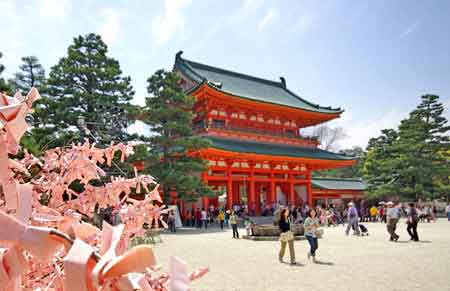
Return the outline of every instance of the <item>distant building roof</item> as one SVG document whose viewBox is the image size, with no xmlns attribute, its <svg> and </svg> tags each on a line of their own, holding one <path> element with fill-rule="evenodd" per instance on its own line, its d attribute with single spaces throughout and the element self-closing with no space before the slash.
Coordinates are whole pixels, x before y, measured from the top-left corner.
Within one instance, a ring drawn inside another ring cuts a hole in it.
<svg viewBox="0 0 450 291">
<path fill-rule="evenodd" d="M 312 181 L 312 186 L 313 188 L 317 188 L 331 190 L 355 190 L 364 191 L 367 187 L 367 185 L 360 179 L 353 179 L 333 178 L 313 178 Z"/>
<path fill-rule="evenodd" d="M 212 142 L 212 147 L 222 150 L 243 153 L 251 153 L 264 155 L 281 156 L 286 156 L 300 158 L 309 158 L 327 160 L 332 160 L 345 161 L 352 160 L 355 158 L 341 155 L 316 148 L 312 148 L 293 146 L 278 144 L 270 144 L 245 140 L 239 140 L 220 138 L 219 137 L 207 136 L 206 138 Z"/>
<path fill-rule="evenodd" d="M 263 102 L 292 107 L 314 112 L 329 114 L 338 114 L 344 112 L 339 108 L 323 107 L 308 101 L 300 97 L 288 89 L 284 78 L 280 78 L 280 82 L 272 81 L 243 74 L 187 60 L 181 57 L 181 52 L 176 54 L 175 68 L 179 70 L 192 81 L 199 85 L 205 83 L 217 90 L 239 97 L 253 100 Z"/>
</svg>

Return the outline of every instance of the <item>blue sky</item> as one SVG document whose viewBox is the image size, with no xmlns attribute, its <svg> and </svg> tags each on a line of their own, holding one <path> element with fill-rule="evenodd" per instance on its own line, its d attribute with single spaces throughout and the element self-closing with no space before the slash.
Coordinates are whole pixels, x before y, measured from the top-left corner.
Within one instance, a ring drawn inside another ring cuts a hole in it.
<svg viewBox="0 0 450 291">
<path fill-rule="evenodd" d="M 365 146 L 370 137 L 378 135 L 381 129 L 394 127 L 418 104 L 420 95 L 430 93 L 440 95 L 443 103 L 450 108 L 450 1 L 394 1 L 388 0 L 366 1 L 268 1 L 258 0 L 236 1 L 188 0 L 133 1 L 53 0 L 27 1 L 0 0 L 0 50 L 4 55 L 1 61 L 6 67 L 5 73 L 8 78 L 16 71 L 22 56 L 36 55 L 48 71 L 63 55 L 75 36 L 92 32 L 101 34 L 109 46 L 111 56 L 119 60 L 124 74 L 131 76 L 137 93 L 135 102 L 142 104 L 146 95 L 146 79 L 158 68 L 171 69 L 176 51 L 183 50 L 186 58 L 237 71 L 276 80 L 282 75 L 286 78 L 288 87 L 305 98 L 325 106 L 342 107 L 346 110 L 340 120 L 331 122 L 329 126 L 343 126 L 348 136 L 341 143 L 340 147 Z"/>
</svg>

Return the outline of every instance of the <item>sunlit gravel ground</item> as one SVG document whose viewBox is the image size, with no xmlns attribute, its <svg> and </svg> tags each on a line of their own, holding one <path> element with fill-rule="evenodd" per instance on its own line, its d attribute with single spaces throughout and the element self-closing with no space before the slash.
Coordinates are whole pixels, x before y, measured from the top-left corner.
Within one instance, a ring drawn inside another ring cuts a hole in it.
<svg viewBox="0 0 450 291">
<path fill-rule="evenodd" d="M 399 241 L 397 243 L 389 242 L 385 224 L 377 223 L 365 223 L 369 230 L 370 235 L 366 237 L 345 236 L 343 226 L 325 228 L 325 236 L 319 242 L 318 258 L 322 264 L 314 264 L 307 260 L 308 243 L 304 240 L 294 242 L 298 266 L 292 266 L 278 262 L 277 254 L 279 249 L 279 241 L 252 241 L 243 239 L 233 240 L 231 230 L 222 231 L 215 229 L 201 232 L 196 230 L 179 230 L 176 235 L 162 234 L 163 243 L 155 244 L 155 251 L 159 262 L 168 270 L 169 255 L 176 255 L 185 260 L 190 267 L 205 266 L 210 267 L 210 273 L 193 284 L 193 290 L 250 290 L 254 291 L 265 290 L 334 290 L 411 290 L 450 291 L 450 222 L 443 218 L 436 223 L 420 223 L 418 229 L 421 242 L 409 241 L 405 222 L 401 221 L 398 226 Z M 245 229 L 240 229 L 241 235 Z"/>
</svg>

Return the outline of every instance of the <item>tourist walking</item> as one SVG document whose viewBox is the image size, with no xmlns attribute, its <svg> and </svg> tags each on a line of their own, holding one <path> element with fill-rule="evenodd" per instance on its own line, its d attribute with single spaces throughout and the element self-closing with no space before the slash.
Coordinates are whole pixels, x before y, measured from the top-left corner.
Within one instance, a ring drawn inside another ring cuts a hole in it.
<svg viewBox="0 0 450 291">
<path fill-rule="evenodd" d="M 203 208 L 202 207 L 201 216 L 201 228 L 202 226 L 206 229 L 207 229 L 208 219 L 207 213 L 205 209 Z"/>
<path fill-rule="evenodd" d="M 290 261 L 292 265 L 296 264 L 295 259 L 294 241 L 294 237 L 293 233 L 290 228 L 289 213 L 288 209 L 284 208 L 281 212 L 280 219 L 278 222 L 279 227 L 280 231 L 280 237 L 281 247 L 279 253 L 279 261 L 283 263 L 283 258 L 285 253 L 286 245 L 287 244 L 289 245 Z"/>
<path fill-rule="evenodd" d="M 316 256 L 316 251 L 318 248 L 318 243 L 317 232 L 318 228 L 320 225 L 320 223 L 317 217 L 316 211 L 313 209 L 311 209 L 308 214 L 308 216 L 304 222 L 305 236 L 310 246 L 310 251 L 307 255 L 307 256 L 309 260 L 312 256 L 312 260 L 315 264 L 316 263 L 315 254 Z"/>
<path fill-rule="evenodd" d="M 434 204 L 432 207 L 432 218 L 433 222 L 436 222 L 437 220 L 437 208 Z"/>
<path fill-rule="evenodd" d="M 192 215 L 191 213 L 188 209 L 186 212 L 185 218 L 184 225 L 189 227 L 190 225 L 191 227 Z"/>
<path fill-rule="evenodd" d="M 230 212 L 231 214 L 230 210 L 226 210 L 225 213 L 225 225 L 228 229 L 229 225 Z"/>
<path fill-rule="evenodd" d="M 223 230 L 225 217 L 225 214 L 222 208 L 219 212 L 218 216 L 218 220 L 220 225 L 221 230 Z"/>
<path fill-rule="evenodd" d="M 376 221 L 377 212 L 379 211 L 377 209 L 374 204 L 370 209 L 370 211 L 371 221 L 374 222 Z"/>
<path fill-rule="evenodd" d="M 399 238 L 399 234 L 398 236 L 395 232 L 396 230 L 396 226 L 400 217 L 400 212 L 398 208 L 397 207 L 393 207 L 393 202 L 389 201 L 386 205 L 388 206 L 388 208 L 386 212 L 387 226 L 387 230 L 390 235 L 390 241 L 397 241 Z"/>
<path fill-rule="evenodd" d="M 446 210 L 448 221 L 450 221 L 450 202 L 446 208 Z"/>
<path fill-rule="evenodd" d="M 202 224 L 201 217 L 202 216 L 201 213 L 200 209 L 198 207 L 195 213 L 195 220 L 196 226 L 197 228 L 201 228 Z"/>
<path fill-rule="evenodd" d="M 169 215 L 168 216 L 168 223 L 170 231 L 171 232 L 175 233 L 176 231 L 176 227 L 175 216 L 173 211 L 170 211 Z"/>
<path fill-rule="evenodd" d="M 407 231 L 413 241 L 419 241 L 419 238 L 417 232 L 417 227 L 419 219 L 418 212 L 414 205 L 414 203 L 409 203 L 407 226 Z"/>
<path fill-rule="evenodd" d="M 354 204 L 355 203 L 351 202 L 349 204 L 348 202 L 347 218 L 347 223 L 346 235 L 349 235 L 350 229 L 351 228 L 353 228 L 354 232 L 354 234 L 359 235 L 360 235 L 358 224 L 359 219 L 358 218 L 358 214 L 357 210 L 354 206 Z"/>
<path fill-rule="evenodd" d="M 233 232 L 233 238 L 239 239 L 238 224 L 237 226 L 238 221 L 238 217 L 235 211 L 232 211 L 231 216 L 230 214 L 229 222 L 231 225 Z"/>
</svg>

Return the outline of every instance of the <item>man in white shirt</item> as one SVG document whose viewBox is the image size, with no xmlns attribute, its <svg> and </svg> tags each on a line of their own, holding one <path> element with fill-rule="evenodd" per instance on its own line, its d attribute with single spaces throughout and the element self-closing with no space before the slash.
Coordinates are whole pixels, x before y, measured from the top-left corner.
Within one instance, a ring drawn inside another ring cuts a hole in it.
<svg viewBox="0 0 450 291">
<path fill-rule="evenodd" d="M 208 223 L 207 219 L 208 221 L 207 217 L 207 213 L 205 209 L 203 207 L 201 213 L 202 227 L 203 225 L 206 230 L 207 228 L 207 221 Z"/>
<path fill-rule="evenodd" d="M 399 234 L 398 236 L 395 232 L 396 230 L 396 226 L 400 218 L 400 211 L 398 207 L 393 207 L 393 202 L 389 201 L 387 204 L 388 208 L 386 213 L 387 219 L 387 230 L 390 235 L 390 241 L 397 241 L 399 238 Z"/>
</svg>

